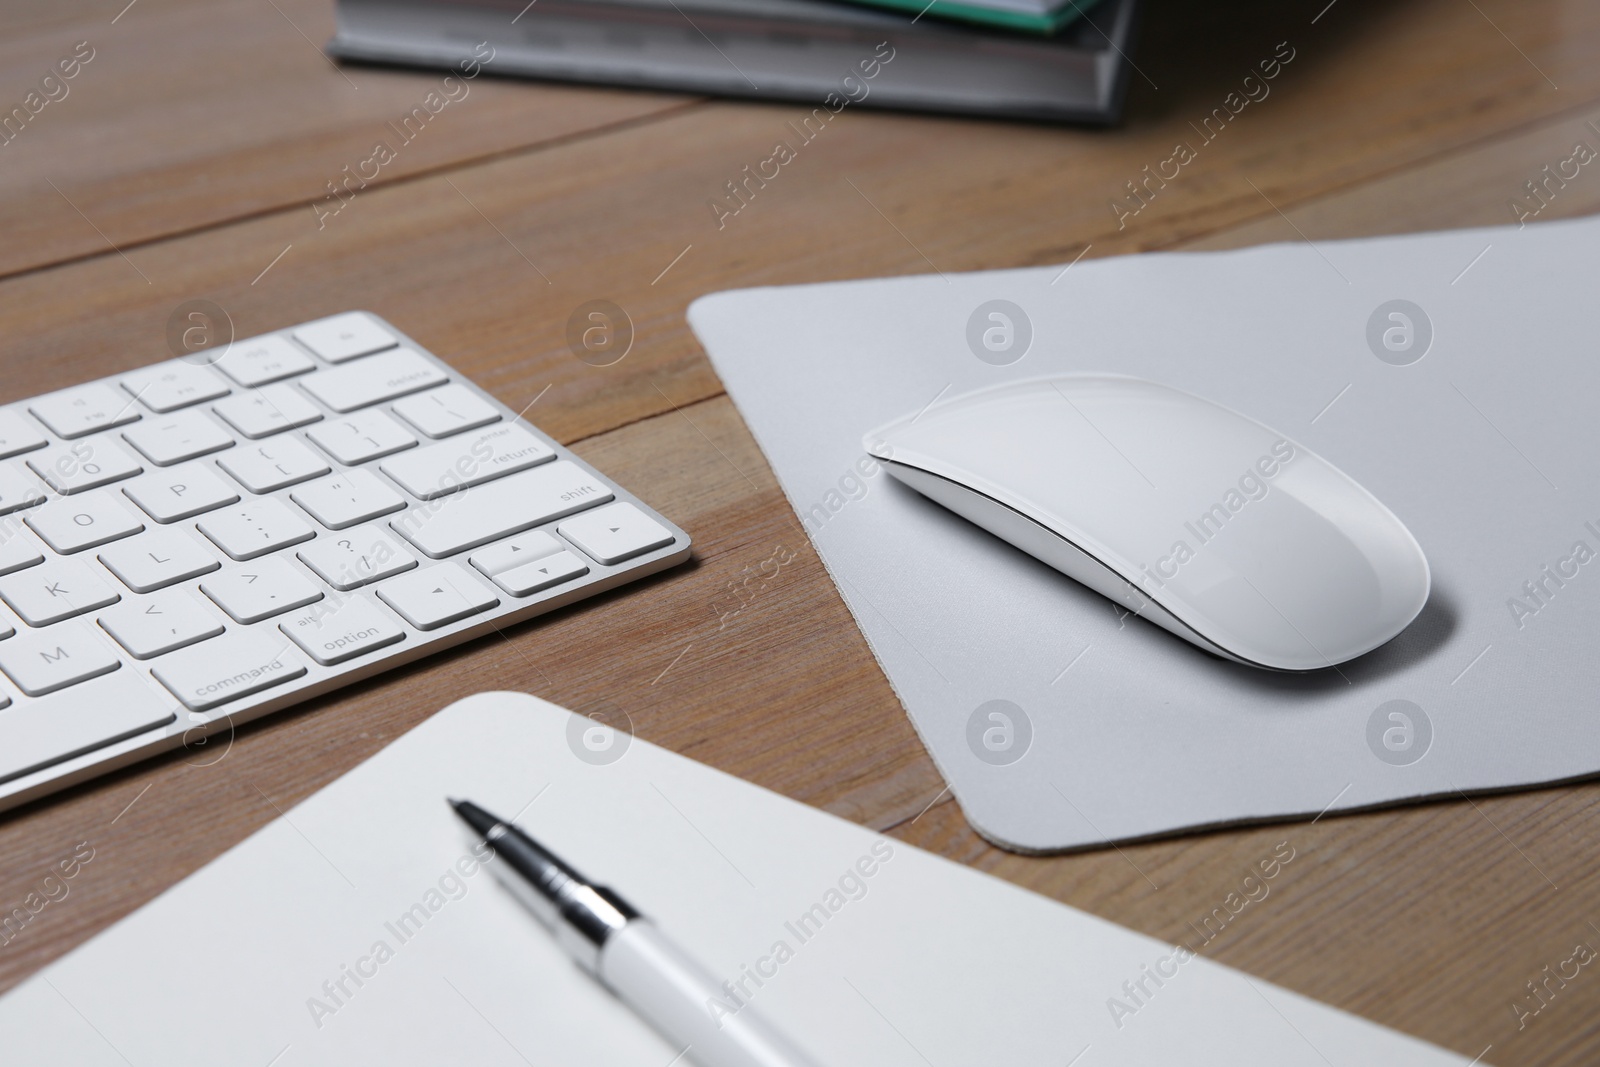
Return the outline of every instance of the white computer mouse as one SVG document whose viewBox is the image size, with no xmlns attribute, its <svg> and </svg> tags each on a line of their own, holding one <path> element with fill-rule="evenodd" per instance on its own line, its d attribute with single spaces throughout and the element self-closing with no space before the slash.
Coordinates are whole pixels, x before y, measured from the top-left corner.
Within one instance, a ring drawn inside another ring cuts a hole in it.
<svg viewBox="0 0 1600 1067">
<path fill-rule="evenodd" d="M 1111 375 L 1070 375 L 1005 384 L 945 400 L 866 435 L 866 447 L 894 477 L 976 524 L 1202 649 L 1244 664 L 1285 672 L 1328 668 L 1366 653 L 1395 637 L 1420 613 L 1430 593 L 1430 567 L 1416 539 L 1390 510 L 1336 466 L 1275 430 L 1206 399 L 1152 381 Z"/>
</svg>

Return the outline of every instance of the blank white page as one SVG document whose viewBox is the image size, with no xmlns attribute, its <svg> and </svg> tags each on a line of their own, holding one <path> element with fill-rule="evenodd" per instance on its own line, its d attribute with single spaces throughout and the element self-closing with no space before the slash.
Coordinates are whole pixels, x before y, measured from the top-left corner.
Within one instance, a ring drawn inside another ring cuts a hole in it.
<svg viewBox="0 0 1600 1067">
<path fill-rule="evenodd" d="M 1109 1064 L 1437 1065 L 1467 1060 L 1198 958 L 1179 964 L 1163 944 L 847 823 L 635 739 L 617 761 L 594 765 L 573 755 L 570 713 L 527 695 L 487 692 L 456 703 L 172 889 L 0 999 L 0 1050 L 6 1063 L 84 1067 L 298 1067 L 310 1064 L 630 1065 L 665 1067 L 678 1053 L 560 953 L 545 930 L 483 869 L 462 878 L 455 866 L 470 846 L 444 797 L 468 797 L 522 825 L 591 878 L 614 887 L 721 975 L 766 972 L 761 987 L 744 978 L 751 1002 L 835 1067 Z M 1172 974 L 1128 1013 L 1107 1004 L 1156 965 Z"/>
</svg>

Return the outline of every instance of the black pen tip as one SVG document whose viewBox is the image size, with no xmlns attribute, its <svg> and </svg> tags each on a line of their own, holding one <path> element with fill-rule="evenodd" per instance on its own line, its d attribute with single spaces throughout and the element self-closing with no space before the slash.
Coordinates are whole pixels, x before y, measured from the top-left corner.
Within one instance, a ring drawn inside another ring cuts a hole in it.
<svg viewBox="0 0 1600 1067">
<path fill-rule="evenodd" d="M 456 814 L 476 832 L 486 837 L 493 827 L 502 821 L 471 802 L 449 798 L 449 802 Z"/>
</svg>

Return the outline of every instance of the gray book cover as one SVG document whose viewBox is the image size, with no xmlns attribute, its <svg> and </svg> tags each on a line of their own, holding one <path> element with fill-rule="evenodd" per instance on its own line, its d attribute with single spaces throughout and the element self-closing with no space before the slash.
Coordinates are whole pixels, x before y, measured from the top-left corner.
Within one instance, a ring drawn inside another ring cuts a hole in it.
<svg viewBox="0 0 1600 1067">
<path fill-rule="evenodd" d="M 1108 125 L 1120 118 L 1138 0 L 1104 0 L 1066 30 L 1053 36 L 994 30 L 819 0 L 519 0 L 338 0 L 338 29 L 327 50 L 344 60 L 441 67 L 483 59 L 476 49 L 487 43 L 494 58 L 483 68 L 496 74 L 771 100 L 796 100 L 839 109 L 847 105 Z"/>
</svg>

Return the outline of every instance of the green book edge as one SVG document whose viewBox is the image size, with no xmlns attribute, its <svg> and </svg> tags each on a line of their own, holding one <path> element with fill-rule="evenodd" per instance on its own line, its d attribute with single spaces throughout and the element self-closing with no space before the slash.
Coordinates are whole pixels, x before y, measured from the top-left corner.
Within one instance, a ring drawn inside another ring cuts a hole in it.
<svg viewBox="0 0 1600 1067">
<path fill-rule="evenodd" d="M 957 20 L 1042 34 L 1054 34 L 1079 18 L 1084 11 L 1096 4 L 1099 0 L 1070 0 L 1054 13 L 1043 15 L 1033 15 L 995 9 L 959 0 L 859 0 L 846 0 L 851 3 L 933 15 L 946 19 Z"/>
</svg>

